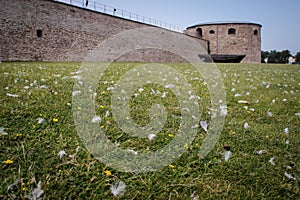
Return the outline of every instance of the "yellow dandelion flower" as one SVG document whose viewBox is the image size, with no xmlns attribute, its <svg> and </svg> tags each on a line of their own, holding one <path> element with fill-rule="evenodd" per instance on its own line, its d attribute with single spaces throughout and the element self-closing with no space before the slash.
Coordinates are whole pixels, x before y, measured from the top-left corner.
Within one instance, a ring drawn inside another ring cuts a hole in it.
<svg viewBox="0 0 300 200">
<path fill-rule="evenodd" d="M 171 134 L 168 134 L 169 137 L 173 137 L 174 135 L 170 133 Z"/>
<path fill-rule="evenodd" d="M 58 118 L 53 118 L 53 122 L 58 122 Z"/>
<path fill-rule="evenodd" d="M 100 109 L 103 109 L 105 107 L 102 105 L 100 105 Z"/>
<path fill-rule="evenodd" d="M 264 137 L 267 139 L 269 139 L 269 136 L 267 135 Z"/>
<path fill-rule="evenodd" d="M 186 149 L 188 149 L 188 144 L 186 142 L 184 145 L 185 150 Z"/>
<path fill-rule="evenodd" d="M 18 133 L 18 134 L 15 135 L 18 136 L 18 137 L 23 135 L 21 134 Z"/>
<path fill-rule="evenodd" d="M 175 167 L 174 165 L 170 164 L 169 163 L 169 168 L 172 169 L 176 168 Z"/>
<path fill-rule="evenodd" d="M 106 126 L 103 125 L 99 127 L 101 128 L 102 129 Z"/>
<path fill-rule="evenodd" d="M 108 170 L 105 170 L 104 173 L 108 176 L 112 175 L 110 174 L 112 173 Z"/>
<path fill-rule="evenodd" d="M 8 165 L 13 163 L 13 161 L 9 159 L 6 159 L 8 160 L 4 161 L 5 164 L 9 164 Z"/>
<path fill-rule="evenodd" d="M 100 93 L 102 94 L 100 95 L 106 95 L 106 92 L 104 91 Z"/>
</svg>

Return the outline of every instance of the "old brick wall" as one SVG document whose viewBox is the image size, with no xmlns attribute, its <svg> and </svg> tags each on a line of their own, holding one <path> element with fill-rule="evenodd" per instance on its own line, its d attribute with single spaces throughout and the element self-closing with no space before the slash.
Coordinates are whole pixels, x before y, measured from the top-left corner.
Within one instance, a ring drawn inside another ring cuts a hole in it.
<svg viewBox="0 0 300 200">
<path fill-rule="evenodd" d="M 0 14 L 1 24 L 0 30 L 1 36 L 1 51 L 0 60 L 9 60 L 30 61 L 34 60 L 43 61 L 83 61 L 89 51 L 96 47 L 102 41 L 113 35 L 126 30 L 143 27 L 150 27 L 148 25 L 100 13 L 69 5 L 48 0 L 20 0 L 6 1 L 1 1 Z M 156 62 L 178 62 L 183 61 L 181 58 L 168 52 L 156 50 L 147 51 L 139 51 L 130 55 L 125 55 L 119 59 L 123 61 Z M 195 38 L 195 42 L 207 49 L 207 41 Z"/>
<path fill-rule="evenodd" d="M 210 41 L 209 48 L 211 54 L 242 54 L 247 56 L 241 62 L 256 63 L 261 63 L 261 26 L 256 24 L 248 23 L 226 23 L 222 24 L 213 24 L 201 25 L 186 29 L 187 34 L 195 36 L 200 37 L 199 33 L 196 28 L 202 28 L 202 38 Z M 236 30 L 236 34 L 228 34 L 228 29 L 233 28 Z M 256 34 L 253 33 L 256 29 Z"/>
</svg>

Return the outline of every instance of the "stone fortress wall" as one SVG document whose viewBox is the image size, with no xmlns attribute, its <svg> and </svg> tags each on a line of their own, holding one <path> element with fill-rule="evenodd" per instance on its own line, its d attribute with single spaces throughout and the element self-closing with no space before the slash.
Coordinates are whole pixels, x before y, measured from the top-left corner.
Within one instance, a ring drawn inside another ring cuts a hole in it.
<svg viewBox="0 0 300 200">
<path fill-rule="evenodd" d="M 51 0 L 6 0 L 1 2 L 0 13 L 1 27 L 0 25 L 1 43 L 0 61 L 83 61 L 87 54 L 97 46 L 102 41 L 114 35 L 122 32 L 128 30 L 145 27 L 154 27 L 162 31 L 171 31 L 166 29 L 131 20 L 126 19 L 111 15 Z M 183 33 L 175 33 L 182 36 L 191 38 L 212 56 L 217 55 L 245 55 L 241 62 L 250 62 L 259 63 L 261 56 L 261 25 L 247 22 L 243 23 L 239 22 L 223 22 L 221 23 L 206 23 L 188 27 Z M 170 52 L 152 49 L 143 49 L 130 54 L 124 55 L 116 60 L 118 61 L 151 62 L 185 62 L 183 58 Z"/>
<path fill-rule="evenodd" d="M 248 62 L 261 63 L 261 25 L 259 24 L 248 22 L 216 22 L 214 23 L 205 23 L 192 26 L 186 29 L 185 33 L 199 38 L 205 39 L 209 41 L 209 50 L 211 55 L 246 55 L 241 62 Z"/>
<path fill-rule="evenodd" d="M 6 0 L 1 2 L 0 13 L 1 25 L 0 29 L 1 37 L 1 45 L 0 61 L 83 61 L 89 51 L 93 49 L 102 41 L 117 33 L 121 33 L 122 31 L 145 27 L 155 27 L 142 23 L 133 21 L 110 15 L 50 0 Z M 135 53 L 122 56 L 119 60 L 122 61 L 147 62 L 180 62 L 184 61 L 181 57 L 166 51 L 149 49 L 135 52 Z M 208 48 L 208 41 L 198 38 L 186 36 L 192 38 L 207 51 Z M 165 31 L 170 31 L 158 27 L 156 28 Z"/>
</svg>

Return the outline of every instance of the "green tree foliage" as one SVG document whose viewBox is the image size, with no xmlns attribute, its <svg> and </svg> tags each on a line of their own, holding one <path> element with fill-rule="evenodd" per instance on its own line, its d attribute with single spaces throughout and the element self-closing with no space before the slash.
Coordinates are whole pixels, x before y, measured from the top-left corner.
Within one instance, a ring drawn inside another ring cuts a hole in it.
<svg viewBox="0 0 300 200">
<path fill-rule="evenodd" d="M 262 51 L 261 56 L 261 62 L 264 62 L 265 58 L 268 58 L 268 63 L 287 63 L 288 61 L 288 59 L 291 55 L 289 50 L 284 50 L 280 52 L 279 52 L 275 50 L 271 50 L 270 52 L 268 51 Z"/>
<path fill-rule="evenodd" d="M 300 61 L 300 52 L 297 52 L 296 57 L 295 55 L 296 61 L 298 64 Z"/>
</svg>

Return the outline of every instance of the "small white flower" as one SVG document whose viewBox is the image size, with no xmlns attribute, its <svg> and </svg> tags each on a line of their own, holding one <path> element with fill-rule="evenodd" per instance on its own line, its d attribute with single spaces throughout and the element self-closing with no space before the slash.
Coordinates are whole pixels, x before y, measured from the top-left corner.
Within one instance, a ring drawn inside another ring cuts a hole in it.
<svg viewBox="0 0 300 200">
<path fill-rule="evenodd" d="M 206 121 L 200 121 L 200 124 L 202 128 L 203 128 L 206 133 L 207 131 L 208 125 Z"/>
<path fill-rule="evenodd" d="M 143 88 L 139 88 L 138 90 L 140 93 L 144 91 L 144 89 Z"/>
<path fill-rule="evenodd" d="M 234 95 L 234 97 L 239 97 L 243 95 L 237 93 L 237 94 Z"/>
<path fill-rule="evenodd" d="M 230 151 L 225 151 L 224 154 L 224 160 L 227 161 L 231 158 L 232 154 L 232 152 Z"/>
<path fill-rule="evenodd" d="M 124 194 L 126 187 L 125 183 L 121 181 L 116 181 L 111 187 L 110 189 L 114 196 L 122 196 Z"/>
<path fill-rule="evenodd" d="M 289 128 L 285 128 L 284 131 L 286 134 L 289 134 Z"/>
<path fill-rule="evenodd" d="M 110 116 L 110 112 L 108 111 L 106 111 L 105 117 L 109 117 Z"/>
<path fill-rule="evenodd" d="M 96 117 L 95 115 L 91 121 L 93 123 L 100 123 L 101 121 L 101 117 L 96 115 Z"/>
<path fill-rule="evenodd" d="M 274 160 L 276 158 L 273 157 L 271 158 L 270 158 L 269 162 L 271 165 L 275 165 Z"/>
<path fill-rule="evenodd" d="M 300 117 L 300 113 L 295 113 L 296 116 Z"/>
<path fill-rule="evenodd" d="M 148 137 L 149 140 L 151 141 L 155 139 L 157 137 L 156 134 L 149 134 Z"/>
<path fill-rule="evenodd" d="M 63 156 L 67 155 L 67 153 L 63 150 L 60 150 L 58 154 L 60 158 L 61 160 Z"/>
</svg>

